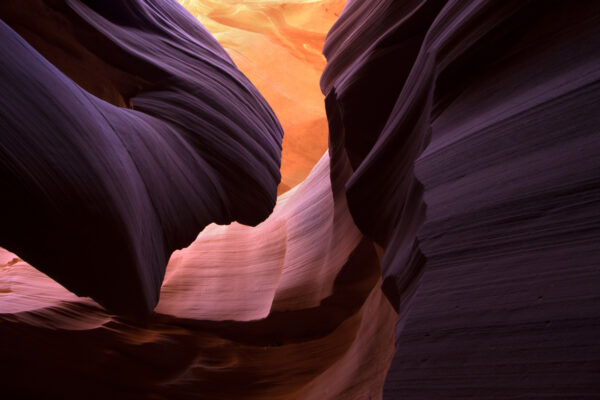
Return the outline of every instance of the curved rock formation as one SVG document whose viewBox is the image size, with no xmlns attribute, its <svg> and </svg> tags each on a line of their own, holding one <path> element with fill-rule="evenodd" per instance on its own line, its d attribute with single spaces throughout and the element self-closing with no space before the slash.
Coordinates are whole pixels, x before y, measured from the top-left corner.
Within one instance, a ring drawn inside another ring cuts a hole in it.
<svg viewBox="0 0 600 400">
<path fill-rule="evenodd" d="M 0 239 L 39 270 L 0 248 L 0 383 L 9 398 L 269 399 L 594 398 L 600 391 L 600 293 L 599 209 L 600 189 L 600 5 L 596 2 L 536 1 L 350 0 L 328 35 L 324 50 L 328 63 L 321 80 L 329 126 L 329 149 L 302 183 L 279 197 L 270 217 L 253 228 L 273 207 L 281 132 L 271 110 L 207 32 L 173 2 L 152 0 L 100 1 L 32 0 L 0 3 L 0 14 L 18 33 L 1 24 L 0 109 L 0 180 L 12 195 L 0 197 L 0 217 L 7 222 Z M 240 25 L 265 35 L 270 21 L 278 20 L 273 41 L 304 54 L 286 35 L 285 7 L 302 9 L 301 1 L 282 4 L 276 0 L 262 7 L 225 4 L 209 19 L 229 24 L 237 11 L 267 18 Z M 94 284 L 93 299 L 76 296 L 40 271 L 45 271 L 69 287 L 78 274 Z M 142 314 L 157 298 L 147 295 L 161 283 L 159 303 L 144 321 L 114 312 Z M 46 255 L 74 254 L 62 264 Z M 164 281 L 160 262 L 170 258 Z M 122 302 L 144 298 L 145 305 Z"/>
<path fill-rule="evenodd" d="M 170 261 L 156 312 L 142 325 L 108 313 L 90 299 L 79 298 L 8 252 L 0 250 L 0 330 L 3 334 L 0 348 L 6 368 L 2 368 L 3 393 L 19 397 L 95 398 L 220 399 L 310 399 L 319 398 L 338 399 L 380 397 L 386 372 L 392 355 L 393 323 L 397 316 L 379 288 L 379 262 L 373 245 L 358 233 L 348 213 L 342 191 L 331 190 L 328 157 L 324 156 L 304 183 L 280 197 L 274 213 L 255 229 L 235 224 L 227 226 L 210 225 L 190 247 L 175 253 Z M 36 377 L 36 384 L 25 385 L 23 380 Z"/>
<path fill-rule="evenodd" d="M 351 1 L 330 33 L 324 49 L 329 61 L 321 83 L 327 97 L 331 142 L 346 153 L 355 171 L 347 185 L 349 209 L 360 230 L 383 247 L 383 289 L 399 314 L 396 331 L 396 354 L 386 382 L 386 398 L 585 398 L 599 391 L 598 381 L 600 295 L 599 253 L 597 245 L 600 217 L 597 204 L 600 186 L 599 138 L 600 12 L 597 2 L 539 2 Z"/>
<path fill-rule="evenodd" d="M 254 226 L 268 216 L 275 204 L 282 131 L 270 108 L 209 33 L 176 3 L 159 1 L 93 2 L 39 0 L 34 2 L 2 2 L 0 16 L 31 40 L 48 59 L 43 57 L 3 22 L 1 26 L 0 99 L 0 180 L 10 194 L 0 198 L 0 220 L 11 229 L 0 232 L 0 242 L 80 296 L 90 296 L 113 311 L 140 317 L 154 310 L 167 261 L 172 251 L 188 245 L 209 222 L 226 223 L 237 221 Z M 75 83 L 47 60 L 71 75 Z"/>
<path fill-rule="evenodd" d="M 285 134 L 283 139 L 281 167 L 282 177 L 279 192 L 283 193 L 303 181 L 327 148 L 328 126 L 323 103 L 323 96 L 317 84 L 326 62 L 322 54 L 322 49 L 326 34 L 343 8 L 346 0 L 279 0 L 257 1 L 179 0 L 216 38 L 232 58 L 241 71 L 247 76 L 265 98 L 279 119 Z"/>
</svg>

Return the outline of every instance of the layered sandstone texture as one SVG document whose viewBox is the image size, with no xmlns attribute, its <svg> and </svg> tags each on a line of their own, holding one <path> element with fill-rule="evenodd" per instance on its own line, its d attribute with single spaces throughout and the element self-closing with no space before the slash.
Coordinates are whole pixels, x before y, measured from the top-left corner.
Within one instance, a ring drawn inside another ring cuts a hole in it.
<svg viewBox="0 0 600 400">
<path fill-rule="evenodd" d="M 330 147 L 342 148 L 355 171 L 346 185 L 348 207 L 360 231 L 384 248 L 382 267 L 383 289 L 399 314 L 396 326 L 395 355 L 386 380 L 384 399 L 485 398 L 596 398 L 600 392 L 600 246 L 600 89 L 600 6 L 599 2 L 523 1 L 350 1 L 328 35 L 324 51 L 329 61 L 321 81 L 330 122 Z"/>
<path fill-rule="evenodd" d="M 279 174 L 282 131 L 276 118 L 258 91 L 236 67 L 217 41 L 176 3 L 159 1 L 41 2 L 6 1 L 2 3 L 0 82 L 0 180 L 7 193 L 0 198 L 0 219 L 7 228 L 0 231 L 0 242 L 80 296 L 90 296 L 114 311 L 136 317 L 150 313 L 156 305 L 168 258 L 173 251 L 188 245 L 205 226 L 213 222 L 224 224 L 234 221 L 255 225 L 268 217 L 275 203 Z"/>
<path fill-rule="evenodd" d="M 80 0 L 6 0 L 0 6 L 0 222 L 0 321 L 0 383 L 7 398 L 224 399 L 592 399 L 600 393 L 600 82 L 600 3 L 593 1 L 514 1 L 358 0 L 342 1 Z"/>
<path fill-rule="evenodd" d="M 283 177 L 279 187 L 279 193 L 283 193 L 303 181 L 328 147 L 328 127 L 322 94 L 317 83 L 326 64 L 322 51 L 326 35 L 344 7 L 346 0 L 294 0 L 240 1 L 202 0 L 178 0 L 181 4 L 211 32 L 228 53 L 239 68 L 257 88 L 273 109 L 279 120 L 285 133 L 282 144 L 281 172 Z"/>
</svg>

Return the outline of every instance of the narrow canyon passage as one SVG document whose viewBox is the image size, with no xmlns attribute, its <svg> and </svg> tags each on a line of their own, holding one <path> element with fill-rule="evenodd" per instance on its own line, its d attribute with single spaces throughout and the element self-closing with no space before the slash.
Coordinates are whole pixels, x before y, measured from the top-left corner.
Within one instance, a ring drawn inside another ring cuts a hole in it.
<svg viewBox="0 0 600 400">
<path fill-rule="evenodd" d="M 600 392 L 600 247 L 600 112 L 600 3 L 594 1 L 298 0 L 228 1 L 206 0 L 6 0 L 0 3 L 0 322 L 0 384 L 7 399 L 387 399 L 594 399 Z"/>
<path fill-rule="evenodd" d="M 236 7 L 222 2 L 184 2 L 184 6 L 207 27 L 274 109 L 284 131 L 280 194 L 272 214 L 255 228 L 238 224 L 207 226 L 190 246 L 175 252 L 169 261 L 155 312 L 141 324 L 110 313 L 90 298 L 78 297 L 7 250 L 2 250 L 2 354 L 13 364 L 3 372 L 4 388 L 13 395 L 74 397 L 153 398 L 259 399 L 381 397 L 385 375 L 393 353 L 393 328 L 397 315 L 381 291 L 379 260 L 373 244 L 361 236 L 347 210 L 343 185 L 351 170 L 340 163 L 333 187 L 327 145 L 328 128 L 319 79 L 326 62 L 321 52 L 326 33 L 343 8 L 343 1 L 289 4 L 273 2 Z M 145 65 L 145 75 L 135 74 L 129 54 L 116 65 L 114 57 L 122 52 L 102 38 L 87 39 L 87 27 L 68 6 L 26 4 L 6 4 L 1 16 L 82 87 L 116 106 L 141 110 L 139 97 L 146 89 L 160 85 L 162 72 Z M 66 34 L 60 45 L 44 39 L 66 20 L 76 35 Z M 34 342 L 41 335 L 48 344 L 23 353 L 21 344 Z M 37 385 L 23 386 L 22 368 L 30 362 L 29 375 L 35 377 Z M 105 72 L 105 82 L 96 81 L 99 64 Z"/>
<path fill-rule="evenodd" d="M 226 2 L 210 0 L 178 0 L 182 4 L 211 32 L 232 58 L 235 63 L 257 88 L 273 109 L 281 124 L 284 132 L 282 147 L 282 179 L 279 189 L 280 194 L 301 183 L 327 149 L 328 141 L 328 128 L 324 105 L 324 96 L 319 87 L 319 81 L 326 64 L 322 51 L 327 33 L 342 11 L 347 0 Z"/>
</svg>

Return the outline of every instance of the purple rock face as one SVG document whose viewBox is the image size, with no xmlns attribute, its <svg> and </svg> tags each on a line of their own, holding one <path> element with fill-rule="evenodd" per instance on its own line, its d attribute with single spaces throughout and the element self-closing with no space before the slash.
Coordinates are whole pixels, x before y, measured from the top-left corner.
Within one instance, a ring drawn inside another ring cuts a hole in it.
<svg viewBox="0 0 600 400">
<path fill-rule="evenodd" d="M 347 185 L 348 206 L 359 228 L 385 249 L 382 268 L 383 288 L 399 314 L 396 332 L 396 354 L 386 381 L 384 398 L 592 398 L 600 392 L 600 284 L 599 255 L 600 125 L 600 9 L 597 2 L 419 2 L 351 1 L 330 33 L 325 49 L 329 63 L 321 84 L 328 97 L 331 142 L 344 148 L 355 170 Z M 342 37 L 356 37 L 355 41 L 342 42 Z"/>
<path fill-rule="evenodd" d="M 225 224 L 235 220 L 253 226 L 268 216 L 276 201 L 282 131 L 270 108 L 209 33 L 175 2 L 133 0 L 125 2 L 90 2 L 92 7 L 77 1 L 48 3 L 65 14 L 65 19 L 80 26 L 80 34 L 71 41 L 87 40 L 98 58 L 136 76 L 144 85 L 123 96 L 133 108 L 118 107 L 92 96 L 53 66 L 8 26 L 0 21 L 0 177 L 5 195 L 0 196 L 0 219 L 7 228 L 0 231 L 0 245 L 9 248 L 80 296 L 90 296 L 112 311 L 140 317 L 152 311 L 156 304 L 168 257 L 174 250 L 188 245 L 207 224 L 214 222 Z"/>
<path fill-rule="evenodd" d="M 382 396 L 386 399 L 591 399 L 600 394 L 600 1 L 437 1 L 351 0 L 329 34 L 324 51 L 329 63 L 320 80 L 330 127 L 329 151 L 301 186 L 283 195 L 271 219 L 256 229 L 213 226 L 171 264 L 160 305 L 141 325 L 137 320 L 154 310 L 167 261 L 173 250 L 186 245 L 210 222 L 257 224 L 270 214 L 275 202 L 282 131 L 270 108 L 214 39 L 174 1 L 138 0 L 117 1 L 37 0 L 18 2 L 22 15 L 4 1 L 0 10 L 0 92 L 0 222 L 0 243 L 80 296 L 90 296 L 102 305 L 70 294 L 11 253 L 0 265 L 22 291 L 9 298 L 7 310 L 0 310 L 0 353 L 8 360 L 0 380 L 9 395 L 51 393 L 61 398 L 142 398 L 363 399 Z M 396 309 L 395 354 L 382 391 L 382 382 L 391 356 L 394 312 L 387 301 Z M 36 27 L 31 21 L 44 10 L 56 25 Z M 212 278 L 215 288 L 202 290 Z"/>
</svg>

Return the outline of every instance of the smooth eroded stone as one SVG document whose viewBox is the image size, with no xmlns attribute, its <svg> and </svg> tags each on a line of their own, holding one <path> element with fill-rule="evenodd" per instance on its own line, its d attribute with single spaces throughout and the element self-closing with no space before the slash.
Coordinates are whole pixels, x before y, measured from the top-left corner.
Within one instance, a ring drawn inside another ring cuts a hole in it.
<svg viewBox="0 0 600 400">
<path fill-rule="evenodd" d="M 155 307 L 168 258 L 173 251 L 188 245 L 207 224 L 238 222 L 254 226 L 269 215 L 276 201 L 282 132 L 278 121 L 260 94 L 241 73 L 213 37 L 176 2 L 131 0 L 124 2 L 37 1 L 2 5 L 0 16 L 24 34 L 46 55 L 46 59 L 3 21 L 0 25 L 0 180 L 4 189 L 0 201 L 0 219 L 5 227 L 0 233 L 0 244 L 14 252 L 76 294 L 91 297 L 113 312 L 142 317 Z M 104 90 L 90 83 L 97 78 L 104 83 Z"/>
</svg>

